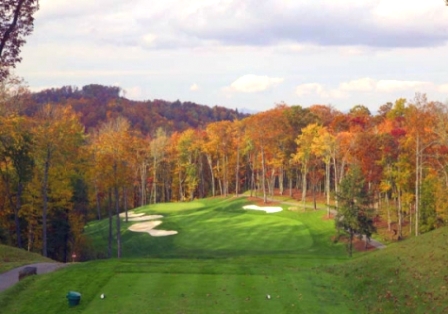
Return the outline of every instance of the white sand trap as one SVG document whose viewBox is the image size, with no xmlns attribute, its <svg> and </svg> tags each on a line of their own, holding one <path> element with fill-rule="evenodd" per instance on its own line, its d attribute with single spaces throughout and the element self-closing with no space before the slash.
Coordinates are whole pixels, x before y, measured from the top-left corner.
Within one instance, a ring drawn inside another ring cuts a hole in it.
<svg viewBox="0 0 448 314">
<path fill-rule="evenodd" d="M 243 206 L 243 209 L 255 210 L 259 210 L 264 211 L 267 213 L 274 213 L 279 212 L 283 210 L 281 207 L 260 207 L 256 205 L 245 205 L 247 206 Z"/>
<path fill-rule="evenodd" d="M 177 231 L 165 230 L 156 230 L 154 229 L 149 231 L 149 234 L 154 237 L 159 237 L 173 235 L 178 234 L 178 232 Z"/>
<path fill-rule="evenodd" d="M 132 225 L 128 228 L 130 231 L 139 232 L 146 232 L 155 237 L 166 236 L 173 235 L 178 233 L 177 231 L 161 230 L 154 230 L 154 228 L 158 226 L 163 222 L 159 220 L 152 221 L 150 221 L 139 223 L 137 223 Z"/>
<path fill-rule="evenodd" d="M 143 216 L 146 214 L 144 213 L 135 213 L 132 211 L 128 211 L 128 217 L 138 217 Z M 122 213 L 120 213 L 119 216 L 122 217 L 126 217 L 126 213 L 124 212 Z"/>
<path fill-rule="evenodd" d="M 163 218 L 163 216 L 161 215 L 146 215 L 142 216 L 138 216 L 132 217 L 134 216 L 128 217 L 128 221 L 145 221 L 159 219 Z M 122 220 L 125 221 L 125 219 Z"/>
</svg>

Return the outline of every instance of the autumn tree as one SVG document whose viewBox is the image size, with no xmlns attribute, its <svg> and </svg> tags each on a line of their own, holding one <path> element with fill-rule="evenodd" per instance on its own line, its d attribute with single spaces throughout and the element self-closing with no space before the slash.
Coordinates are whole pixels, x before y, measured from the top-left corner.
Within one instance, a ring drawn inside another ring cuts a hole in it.
<svg viewBox="0 0 448 314">
<path fill-rule="evenodd" d="M 34 26 L 34 14 L 39 8 L 38 0 L 3 0 L 0 4 L 0 82 L 4 80 L 8 77 L 10 69 L 15 67 L 15 65 L 21 61 L 21 57 L 19 55 L 22 47 L 25 43 L 25 37 L 32 33 Z"/>
<path fill-rule="evenodd" d="M 97 147 L 98 156 L 96 165 L 97 171 L 104 172 L 104 178 L 109 195 L 109 203 L 110 203 L 112 191 L 114 201 L 116 224 L 117 257 L 120 258 L 122 245 L 121 240 L 121 233 L 119 196 L 121 187 L 126 186 L 128 178 L 130 177 L 129 172 L 130 168 L 128 163 L 129 155 L 133 153 L 131 146 L 132 141 L 130 131 L 130 125 L 127 119 L 121 117 L 117 117 L 109 120 L 100 127 L 97 140 L 92 145 Z M 109 221 L 111 226 L 112 214 L 111 204 L 109 204 Z M 111 240 L 111 229 L 109 232 L 109 248 Z"/>
<path fill-rule="evenodd" d="M 78 149 L 83 142 L 84 138 L 84 127 L 80 124 L 78 116 L 74 113 L 71 107 L 64 107 L 47 105 L 40 111 L 33 131 L 35 144 L 35 155 L 37 175 L 36 179 L 41 182 L 42 209 L 42 252 L 44 256 L 48 256 L 47 239 L 47 218 L 49 207 L 49 194 L 53 200 L 57 199 L 55 193 L 59 193 L 71 196 L 71 192 L 64 191 L 64 182 L 69 186 L 73 162 L 77 159 Z"/>
<path fill-rule="evenodd" d="M 305 206 L 307 190 L 307 178 L 311 159 L 315 158 L 315 152 L 313 149 L 314 144 L 319 132 L 320 127 L 316 124 L 311 124 L 302 129 L 302 133 L 298 136 L 296 140 L 297 146 L 297 152 L 293 157 L 295 161 L 299 163 L 301 167 L 302 177 L 302 198 L 303 206 Z"/>
<path fill-rule="evenodd" d="M 158 189 L 163 190 L 164 184 L 163 180 L 159 180 L 160 174 L 159 176 L 159 171 L 160 165 L 164 163 L 166 153 L 166 149 L 169 143 L 169 139 L 165 131 L 160 127 L 156 132 L 154 139 L 150 143 L 150 154 L 152 158 L 153 181 L 152 192 L 153 203 L 157 203 L 158 197 Z"/>
<path fill-rule="evenodd" d="M 17 247 L 22 248 L 22 240 L 19 213 L 22 206 L 22 195 L 26 184 L 32 177 L 34 165 L 34 159 L 32 155 L 33 145 L 29 119 L 14 114 L 9 116 L 0 116 L 0 173 L 6 189 L 6 195 L 9 200 L 10 205 L 14 213 L 14 219 L 16 234 Z"/>
</svg>

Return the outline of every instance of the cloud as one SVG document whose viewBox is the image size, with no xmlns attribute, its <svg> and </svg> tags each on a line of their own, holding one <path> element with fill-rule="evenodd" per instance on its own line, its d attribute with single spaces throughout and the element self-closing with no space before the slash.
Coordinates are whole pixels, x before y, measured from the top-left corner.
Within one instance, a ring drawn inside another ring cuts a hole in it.
<svg viewBox="0 0 448 314">
<path fill-rule="evenodd" d="M 197 47 L 213 45 L 260 46 L 273 46 L 287 43 L 298 47 L 306 45 L 329 46 L 381 47 L 381 48 L 441 46 L 448 42 L 448 12 L 442 0 L 409 1 L 397 0 L 315 0 L 311 1 L 265 0 L 211 0 L 207 1 L 193 0 L 169 0 L 157 2 L 149 2 L 142 0 L 79 0 L 75 2 L 71 0 L 41 0 L 40 9 L 36 17 L 36 24 L 60 25 L 62 20 L 72 26 L 64 33 L 69 40 L 75 37 L 79 40 L 93 40 L 100 44 L 109 43 L 115 45 L 141 46 L 146 49 L 151 48 L 175 49 L 181 47 Z"/>
<path fill-rule="evenodd" d="M 376 82 L 373 79 L 369 78 L 360 78 L 362 79 L 353 80 L 348 82 L 344 82 L 340 84 L 339 89 L 343 91 L 350 92 L 368 92 L 374 90 Z"/>
<path fill-rule="evenodd" d="M 443 85 L 439 85 L 437 89 L 440 93 L 448 93 L 448 84 L 441 84 Z"/>
<path fill-rule="evenodd" d="M 390 47 L 407 47 L 440 46 L 448 41 L 448 13 L 442 1 L 436 0 L 417 1 L 387 0 L 345 0 L 333 1 L 327 0 L 301 1 L 286 1 L 266 0 L 261 2 L 256 0 L 236 1 L 229 0 L 214 4 L 205 4 L 190 14 L 174 21 L 177 27 L 191 36 L 205 40 L 216 40 L 223 44 L 240 45 L 271 45 L 287 42 L 315 44 L 323 46 L 353 46 Z"/>
<path fill-rule="evenodd" d="M 306 83 L 308 84 L 303 84 L 296 87 L 296 94 L 300 97 L 311 95 L 313 94 L 322 95 L 325 89 L 323 85 L 316 83 Z"/>
<path fill-rule="evenodd" d="M 423 91 L 426 92 L 431 91 L 448 92 L 448 84 L 439 85 L 426 81 L 391 80 L 377 80 L 367 77 L 363 78 L 340 83 L 337 88 L 330 88 L 318 83 L 312 83 L 302 84 L 296 87 L 296 94 L 300 97 L 312 96 L 313 95 L 322 98 L 329 98 L 333 99 L 342 98 L 347 98 L 354 93 L 365 93 L 388 94 L 413 92 L 412 93 Z"/>
<path fill-rule="evenodd" d="M 141 99 L 143 94 L 142 90 L 140 86 L 135 86 L 127 88 L 126 87 L 124 94 L 126 98 L 134 100 L 139 100 Z"/>
<path fill-rule="evenodd" d="M 199 85 L 195 83 L 190 86 L 190 91 L 195 91 L 199 90 Z"/>
<path fill-rule="evenodd" d="M 283 82 L 284 80 L 283 78 L 263 76 L 259 76 L 250 74 L 242 76 L 233 82 L 229 87 L 225 87 L 224 90 L 230 92 L 255 93 L 264 91 L 277 85 Z"/>
<path fill-rule="evenodd" d="M 410 81 L 390 80 L 381 80 L 376 83 L 376 90 L 380 92 L 390 93 L 393 92 L 411 90 L 417 91 L 418 90 L 427 90 L 433 88 L 433 83 L 420 81 Z"/>
<path fill-rule="evenodd" d="M 326 99 L 331 98 L 336 99 L 343 98 L 347 97 L 347 95 L 344 91 L 336 89 L 326 89 L 323 85 L 316 83 L 306 83 L 308 84 L 304 84 L 297 86 L 295 91 L 298 96 L 300 97 L 304 97 L 313 95 L 317 95 L 318 97 Z"/>
</svg>

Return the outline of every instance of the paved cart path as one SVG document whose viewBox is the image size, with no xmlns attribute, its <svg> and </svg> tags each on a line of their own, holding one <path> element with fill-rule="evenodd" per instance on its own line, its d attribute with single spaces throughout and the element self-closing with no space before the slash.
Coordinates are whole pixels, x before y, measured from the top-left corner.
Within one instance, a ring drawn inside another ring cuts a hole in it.
<svg viewBox="0 0 448 314">
<path fill-rule="evenodd" d="M 12 286 L 18 282 L 19 271 L 24 268 L 29 266 L 33 267 L 37 267 L 37 275 L 38 275 L 54 271 L 60 268 L 67 266 L 71 264 L 55 263 L 37 263 L 35 264 L 25 265 L 11 270 L 7 272 L 0 275 L 0 292 Z"/>
</svg>

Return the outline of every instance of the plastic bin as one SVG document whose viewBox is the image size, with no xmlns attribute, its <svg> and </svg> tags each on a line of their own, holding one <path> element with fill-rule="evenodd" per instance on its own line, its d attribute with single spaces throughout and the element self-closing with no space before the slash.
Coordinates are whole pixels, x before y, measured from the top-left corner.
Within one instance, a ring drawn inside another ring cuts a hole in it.
<svg viewBox="0 0 448 314">
<path fill-rule="evenodd" d="M 77 306 L 79 303 L 81 298 L 81 294 L 79 292 L 71 291 L 67 294 L 66 298 L 68 299 L 68 303 L 70 307 Z"/>
</svg>

